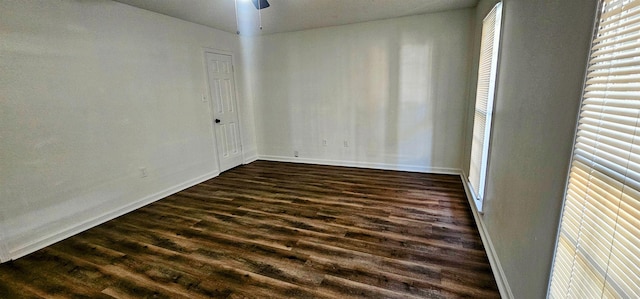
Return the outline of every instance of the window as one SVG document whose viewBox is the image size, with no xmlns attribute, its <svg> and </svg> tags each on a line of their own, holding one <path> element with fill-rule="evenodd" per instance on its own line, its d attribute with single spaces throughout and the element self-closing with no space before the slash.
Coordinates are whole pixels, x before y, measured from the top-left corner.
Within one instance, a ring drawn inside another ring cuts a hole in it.
<svg viewBox="0 0 640 299">
<path fill-rule="evenodd" d="M 476 99 L 473 130 L 473 134 L 469 175 L 469 180 L 478 210 L 482 212 L 482 204 L 484 195 L 485 179 L 489 146 L 489 140 L 493 105 L 495 90 L 495 81 L 497 69 L 497 60 L 500 34 L 502 5 L 499 2 L 489 13 L 483 21 L 482 34 L 476 93 Z"/>
<path fill-rule="evenodd" d="M 592 44 L 573 155 L 549 288 L 549 298 L 640 298 L 640 0 L 604 0 L 601 4 L 596 32 Z"/>
</svg>

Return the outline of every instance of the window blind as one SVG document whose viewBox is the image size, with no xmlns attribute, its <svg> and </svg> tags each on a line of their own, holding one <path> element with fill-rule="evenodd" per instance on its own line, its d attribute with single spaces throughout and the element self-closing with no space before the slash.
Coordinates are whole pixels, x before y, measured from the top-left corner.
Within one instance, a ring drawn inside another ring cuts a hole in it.
<svg viewBox="0 0 640 299">
<path fill-rule="evenodd" d="M 599 11 L 600 15 L 592 45 L 572 161 L 551 277 L 549 298 L 640 298 L 640 0 L 604 0 Z"/>
<path fill-rule="evenodd" d="M 478 79 L 476 91 L 476 99 L 469 175 L 469 181 L 473 190 L 478 210 L 482 210 L 482 200 L 484 192 L 491 120 L 494 95 L 495 91 L 495 80 L 497 69 L 497 59 L 499 43 L 501 16 L 501 3 L 498 3 L 489 13 L 483 21 L 480 55 L 478 71 Z"/>
</svg>

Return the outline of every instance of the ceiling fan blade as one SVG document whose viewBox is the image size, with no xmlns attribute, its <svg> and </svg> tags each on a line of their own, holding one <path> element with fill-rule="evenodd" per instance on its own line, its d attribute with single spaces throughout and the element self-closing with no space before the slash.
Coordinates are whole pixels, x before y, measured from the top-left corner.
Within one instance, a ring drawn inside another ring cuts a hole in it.
<svg viewBox="0 0 640 299">
<path fill-rule="evenodd" d="M 267 0 L 252 0 L 252 2 L 256 8 L 257 9 L 263 9 L 269 7 L 270 5 Z"/>
</svg>

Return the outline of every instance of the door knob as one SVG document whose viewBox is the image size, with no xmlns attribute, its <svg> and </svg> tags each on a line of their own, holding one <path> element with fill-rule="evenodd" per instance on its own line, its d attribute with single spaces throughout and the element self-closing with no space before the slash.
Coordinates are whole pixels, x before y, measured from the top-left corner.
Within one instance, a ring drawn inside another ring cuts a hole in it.
<svg viewBox="0 0 640 299">
<path fill-rule="evenodd" d="M 215 119 L 215 123 L 220 123 L 221 122 L 220 119 Z"/>
</svg>

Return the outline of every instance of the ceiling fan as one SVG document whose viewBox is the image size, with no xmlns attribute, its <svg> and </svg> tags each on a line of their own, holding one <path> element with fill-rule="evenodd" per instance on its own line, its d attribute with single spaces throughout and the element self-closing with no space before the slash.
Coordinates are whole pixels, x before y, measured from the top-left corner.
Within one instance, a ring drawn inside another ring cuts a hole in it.
<svg viewBox="0 0 640 299">
<path fill-rule="evenodd" d="M 261 30 L 263 29 L 262 24 L 262 20 L 261 11 L 262 9 L 270 7 L 268 0 L 250 0 L 258 11 L 259 21 L 259 29 Z M 233 2 L 235 2 L 236 21 L 236 25 L 237 29 L 236 34 L 240 35 L 240 29 L 238 13 L 238 9 L 237 0 Z"/>
<path fill-rule="evenodd" d="M 253 5 L 254 3 L 255 8 L 259 10 L 269 7 L 270 5 L 267 0 L 252 0 Z"/>
</svg>

